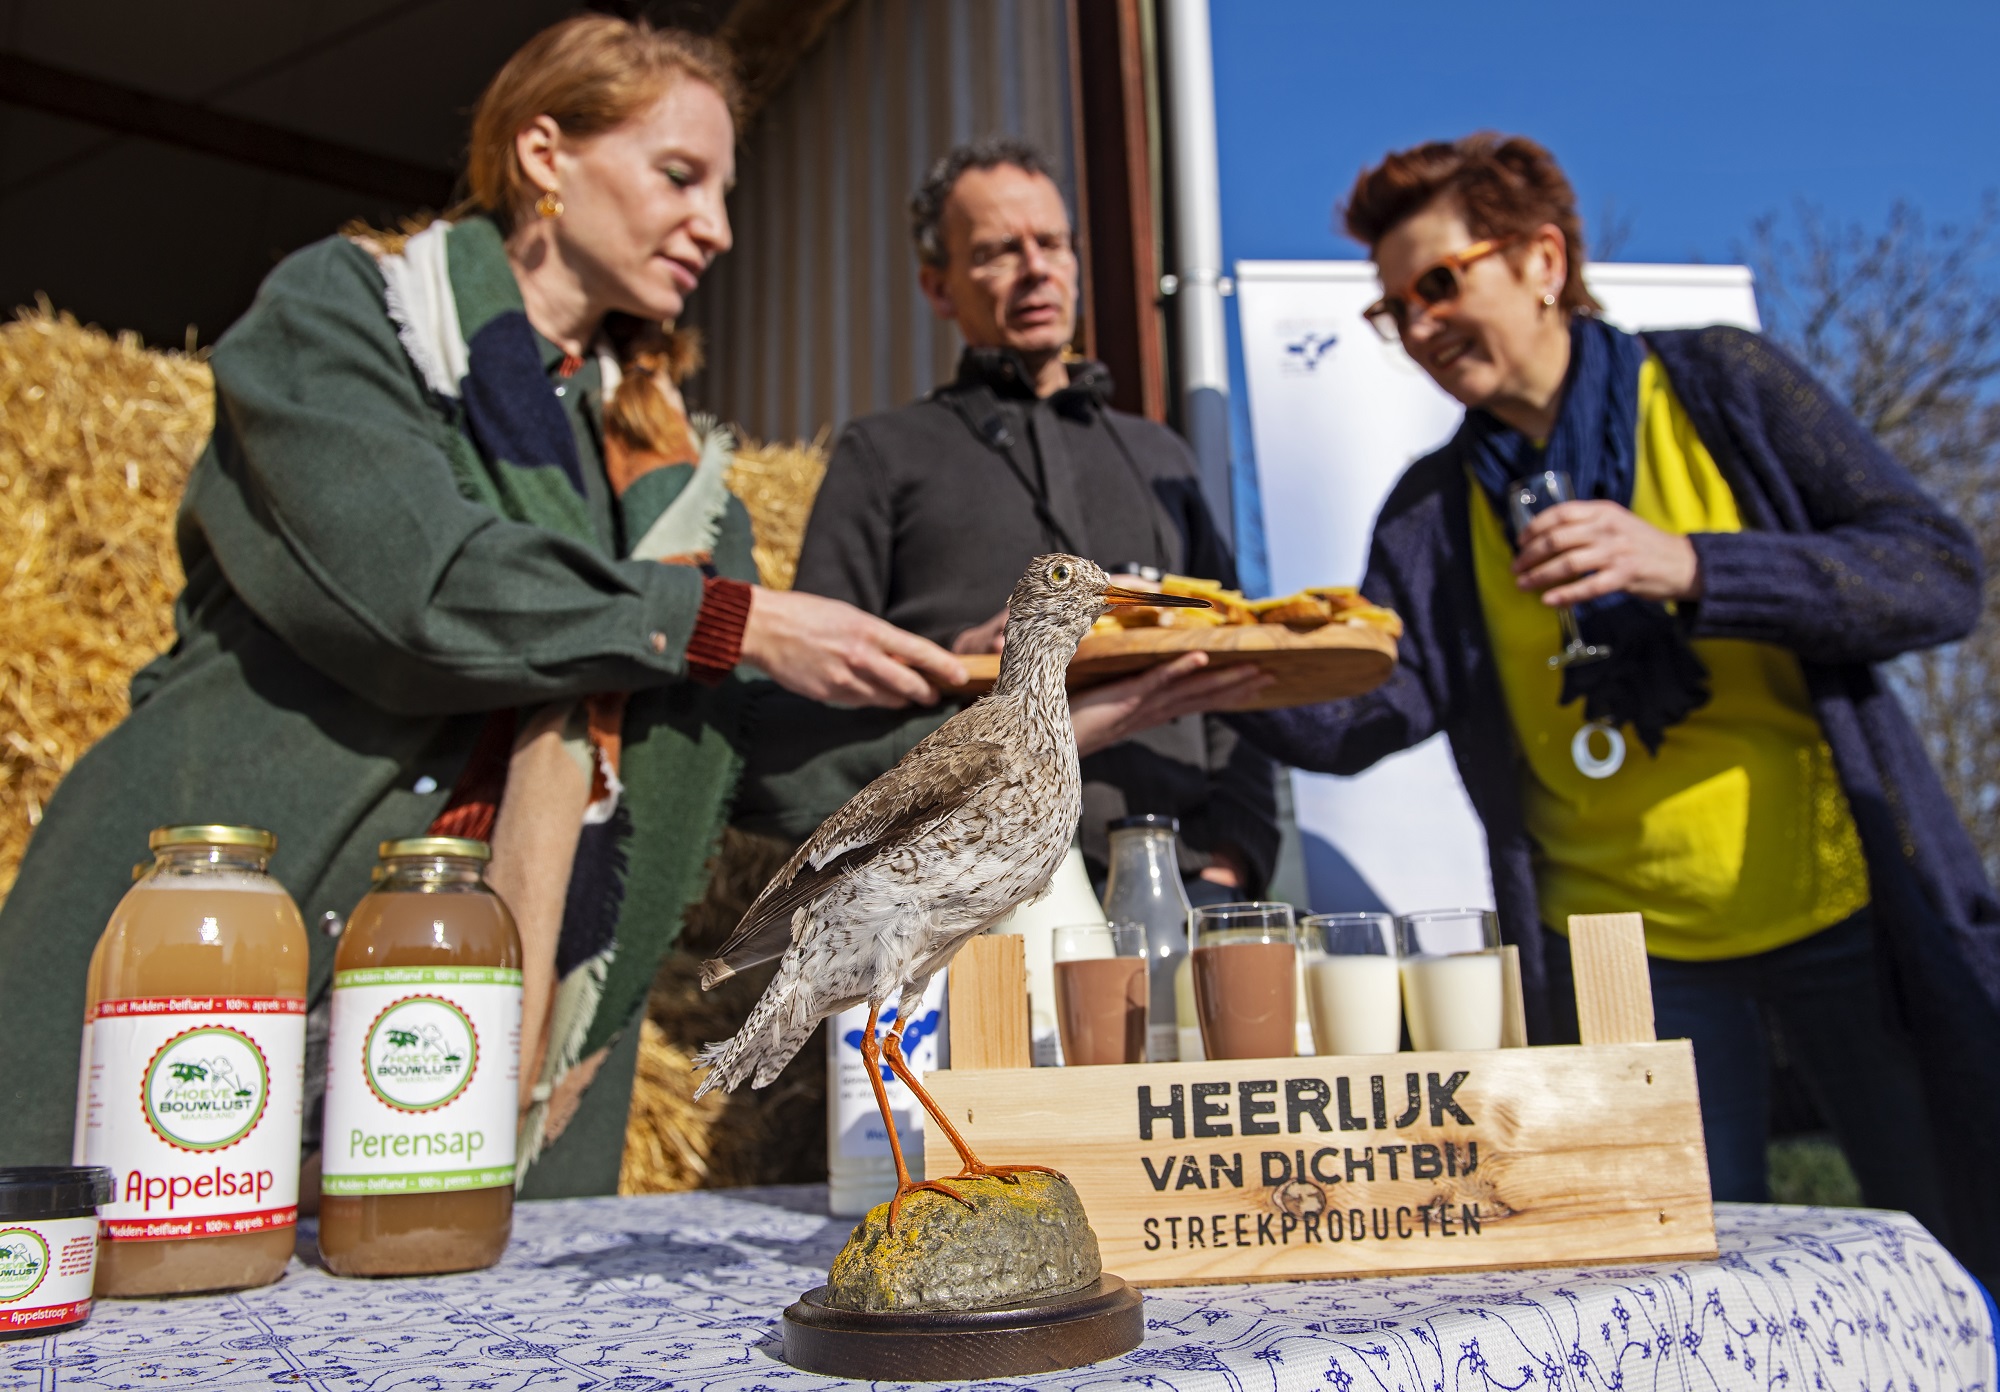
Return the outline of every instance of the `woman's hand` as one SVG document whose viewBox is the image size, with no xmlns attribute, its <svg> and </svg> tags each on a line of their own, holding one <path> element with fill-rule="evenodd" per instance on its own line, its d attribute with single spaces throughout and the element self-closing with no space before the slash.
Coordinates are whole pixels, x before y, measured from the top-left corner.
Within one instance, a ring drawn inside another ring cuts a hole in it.
<svg viewBox="0 0 2000 1392">
<path fill-rule="evenodd" d="M 1543 603 L 1553 607 L 1569 606 L 1620 591 L 1648 601 L 1697 600 L 1703 592 L 1698 557 L 1688 537 L 1662 531 L 1613 501 L 1568 501 L 1537 515 L 1519 537 L 1519 553 L 1512 566 L 1519 589 L 1542 592 Z"/>
<path fill-rule="evenodd" d="M 834 705 L 897 708 L 911 703 L 929 705 L 938 700 L 937 686 L 963 685 L 967 678 L 963 665 L 941 647 L 841 601 L 801 592 L 776 590 L 755 586 L 742 640 L 741 655 L 790 691 Z"/>
<path fill-rule="evenodd" d="M 1197 650 L 1135 676 L 1093 688 L 1071 698 L 1071 712 L 1080 755 L 1087 756 L 1184 715 L 1238 707 L 1275 680 L 1251 663 L 1212 671 L 1203 671 L 1210 658 Z"/>
</svg>

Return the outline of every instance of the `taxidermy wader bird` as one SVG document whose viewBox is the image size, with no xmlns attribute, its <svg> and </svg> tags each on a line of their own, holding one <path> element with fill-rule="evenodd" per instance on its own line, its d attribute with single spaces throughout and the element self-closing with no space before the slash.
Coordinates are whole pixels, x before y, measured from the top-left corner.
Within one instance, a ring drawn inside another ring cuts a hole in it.
<svg viewBox="0 0 2000 1392">
<path fill-rule="evenodd" d="M 748 967 L 783 955 L 777 973 L 736 1036 L 703 1048 L 696 1062 L 708 1070 L 697 1092 L 771 1083 L 825 1018 L 866 1001 L 870 1010 L 861 1050 L 889 1135 L 899 1183 L 889 1223 L 907 1194 L 929 1188 L 969 1205 L 970 1201 L 941 1183 L 913 1183 L 901 1149 L 880 1071 L 883 1058 L 952 1142 L 964 1166 L 954 1179 L 1000 1178 L 1037 1166 L 988 1166 L 979 1161 L 904 1061 L 899 1038 L 931 979 L 966 941 L 1018 906 L 1043 896 L 1070 845 L 1080 813 L 1079 759 L 1064 676 L 1080 640 L 1102 612 L 1126 606 L 1209 607 L 1204 600 L 1114 588 L 1098 565 L 1074 556 L 1050 553 L 1033 561 L 1012 593 L 1000 674 L 991 692 L 938 728 L 825 822 L 760 894 L 716 957 L 703 964 L 706 989 Z M 880 1009 L 899 996 L 898 1018 L 880 1043 L 875 1036 Z"/>
</svg>

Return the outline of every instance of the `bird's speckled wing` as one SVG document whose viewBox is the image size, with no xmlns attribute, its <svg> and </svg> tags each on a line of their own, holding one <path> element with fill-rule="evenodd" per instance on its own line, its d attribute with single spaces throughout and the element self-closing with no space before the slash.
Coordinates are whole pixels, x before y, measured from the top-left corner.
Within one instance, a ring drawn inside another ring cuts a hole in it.
<svg viewBox="0 0 2000 1392">
<path fill-rule="evenodd" d="M 1006 754 L 1001 742 L 982 739 L 943 739 L 957 718 L 911 749 L 892 769 L 865 787 L 822 824 L 764 889 L 717 954 L 704 963 L 703 986 L 782 954 L 791 943 L 793 914 L 858 864 L 924 830 L 951 813 L 1003 770 Z"/>
</svg>

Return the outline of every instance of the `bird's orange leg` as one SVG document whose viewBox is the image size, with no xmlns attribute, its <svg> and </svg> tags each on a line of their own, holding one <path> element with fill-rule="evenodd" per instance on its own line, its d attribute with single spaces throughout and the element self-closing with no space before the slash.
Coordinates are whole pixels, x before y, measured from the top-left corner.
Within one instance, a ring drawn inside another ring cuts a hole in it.
<svg viewBox="0 0 2000 1392">
<path fill-rule="evenodd" d="M 1013 1176 L 1023 1172 L 1036 1172 L 1060 1175 L 1059 1171 L 1047 1166 L 1033 1165 L 1012 1165 L 990 1166 L 979 1160 L 936 1102 L 922 1086 L 905 1061 L 900 1045 L 900 1033 L 905 1022 L 899 1017 L 883 1041 L 883 1050 L 893 1074 L 905 1084 L 931 1117 L 942 1129 L 962 1160 L 962 1170 L 951 1179 L 995 1178 L 1010 1184 L 1018 1182 Z"/>
<path fill-rule="evenodd" d="M 913 1182 L 901 1148 L 893 1115 L 881 1075 L 882 1049 L 876 1037 L 878 1007 L 872 1004 L 860 1047 L 865 1067 L 886 1127 L 898 1180 L 897 1191 L 890 1201 L 887 1225 L 892 1232 L 903 1200 L 909 1194 L 924 1190 L 934 1191 L 972 1208 L 972 1201 L 938 1181 Z M 891 1066 L 898 1076 L 904 1076 L 902 1069 L 893 1061 Z M 894 1047 L 895 1037 L 892 1033 L 890 1043 Z M 898 1048 L 895 1052 L 899 1061 L 901 1055 Z"/>
</svg>

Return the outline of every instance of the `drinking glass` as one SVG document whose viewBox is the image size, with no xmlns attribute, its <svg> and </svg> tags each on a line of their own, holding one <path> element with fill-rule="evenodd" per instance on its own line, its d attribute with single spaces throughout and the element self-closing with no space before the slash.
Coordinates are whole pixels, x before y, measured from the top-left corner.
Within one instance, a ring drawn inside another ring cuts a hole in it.
<svg viewBox="0 0 2000 1392">
<path fill-rule="evenodd" d="M 1378 912 L 1350 912 L 1307 916 L 1301 923 L 1308 1005 L 1316 1051 L 1323 1055 L 1360 1055 L 1394 1053 L 1400 1048 L 1402 1017 L 1394 916 Z"/>
<path fill-rule="evenodd" d="M 1297 1052 L 1298 953 L 1296 924 L 1292 907 L 1282 902 L 1246 902 L 1199 907 L 1191 914 L 1193 984 L 1206 1059 L 1293 1057 Z"/>
<path fill-rule="evenodd" d="M 1420 1051 L 1484 1050 L 1500 1048 L 1503 1007 L 1503 971 L 1497 915 L 1478 909 L 1445 909 L 1406 914 L 1396 919 L 1405 1015 L 1414 1048 Z"/>
<path fill-rule="evenodd" d="M 1065 1066 L 1141 1063 L 1146 1057 L 1149 990 L 1146 931 L 1144 925 L 1132 924 L 1057 926 L 1052 948 L 1059 1029 Z"/>
<path fill-rule="evenodd" d="M 1517 538 L 1535 515 L 1574 498 L 1573 484 L 1568 474 L 1560 471 L 1542 471 L 1511 482 L 1508 486 L 1508 514 Z M 1609 645 L 1587 643 L 1581 637 L 1573 606 L 1561 606 L 1557 613 L 1563 644 L 1562 650 L 1548 660 L 1549 667 L 1558 668 L 1601 660 L 1613 655 Z"/>
</svg>

